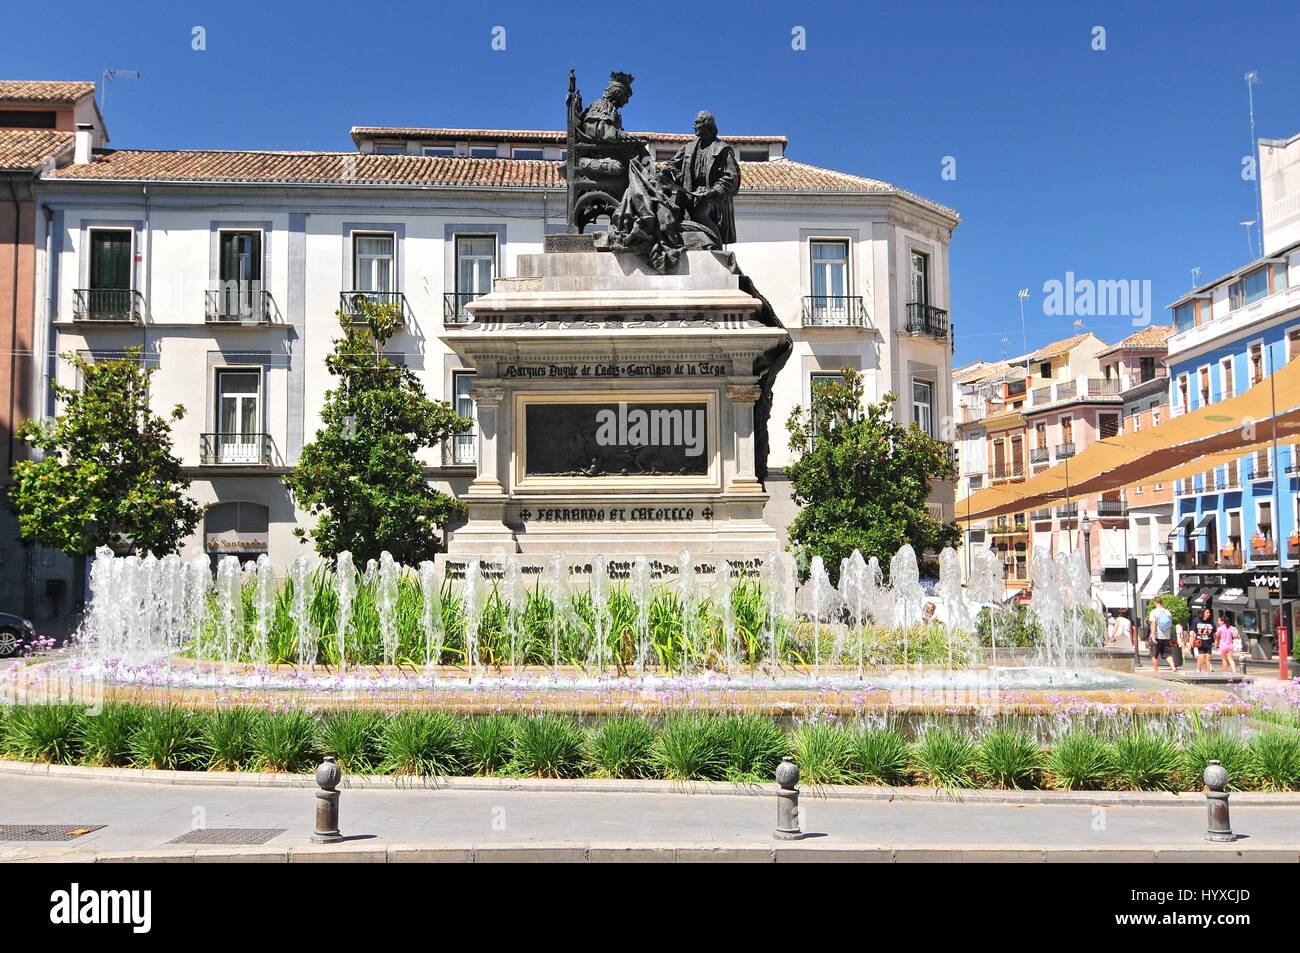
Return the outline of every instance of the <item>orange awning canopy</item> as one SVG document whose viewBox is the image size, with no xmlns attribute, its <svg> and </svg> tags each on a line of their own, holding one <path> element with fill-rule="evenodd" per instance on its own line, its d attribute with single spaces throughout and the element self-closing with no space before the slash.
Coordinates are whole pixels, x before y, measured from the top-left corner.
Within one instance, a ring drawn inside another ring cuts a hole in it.
<svg viewBox="0 0 1300 953">
<path fill-rule="evenodd" d="M 1095 495 L 1133 484 L 1150 482 L 1153 476 L 1195 462 L 1194 474 L 1212 466 L 1202 458 L 1215 453 L 1241 456 L 1274 438 L 1288 443 L 1300 436 L 1300 361 L 1289 363 L 1242 394 L 1173 418 L 1160 425 L 1099 440 L 1077 455 L 1020 483 L 985 488 L 956 503 L 958 521 L 980 519 L 1033 508 L 1068 496 Z"/>
</svg>

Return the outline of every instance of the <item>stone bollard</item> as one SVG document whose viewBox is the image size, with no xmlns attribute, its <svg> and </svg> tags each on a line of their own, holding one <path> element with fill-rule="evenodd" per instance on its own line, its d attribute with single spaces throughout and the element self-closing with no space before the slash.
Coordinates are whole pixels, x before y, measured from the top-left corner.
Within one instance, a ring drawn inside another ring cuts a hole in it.
<svg viewBox="0 0 1300 953">
<path fill-rule="evenodd" d="M 316 793 L 316 809 L 315 830 L 311 839 L 313 843 L 324 844 L 341 842 L 343 838 L 339 831 L 339 807 L 340 793 L 336 789 L 342 778 L 341 768 L 335 763 L 335 756 L 327 755 L 315 771 L 315 779 L 320 789 Z"/>
<path fill-rule="evenodd" d="M 1206 788 L 1208 819 L 1208 826 L 1205 839 L 1212 842 L 1232 842 L 1237 839 L 1230 826 L 1229 807 L 1229 795 L 1226 789 L 1228 782 L 1228 774 L 1218 760 L 1210 760 L 1204 772 L 1203 778 Z"/>
<path fill-rule="evenodd" d="M 800 776 L 799 767 L 792 757 L 784 756 L 776 771 L 776 780 L 779 786 L 777 793 L 777 824 L 774 837 L 780 840 L 797 840 L 804 836 L 800 828 L 798 803 L 799 792 L 796 786 Z"/>
</svg>

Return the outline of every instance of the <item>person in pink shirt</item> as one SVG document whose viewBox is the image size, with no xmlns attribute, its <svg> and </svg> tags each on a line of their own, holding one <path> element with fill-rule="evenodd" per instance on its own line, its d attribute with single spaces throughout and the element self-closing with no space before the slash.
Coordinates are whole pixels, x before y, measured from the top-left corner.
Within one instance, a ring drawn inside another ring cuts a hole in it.
<svg viewBox="0 0 1300 953">
<path fill-rule="evenodd" d="M 1235 674 L 1237 670 L 1235 659 L 1234 646 L 1236 635 L 1236 628 L 1228 624 L 1225 617 L 1221 615 L 1218 618 L 1218 625 L 1216 631 L 1216 638 L 1224 667 L 1222 671 L 1226 672 L 1230 671 Z"/>
</svg>

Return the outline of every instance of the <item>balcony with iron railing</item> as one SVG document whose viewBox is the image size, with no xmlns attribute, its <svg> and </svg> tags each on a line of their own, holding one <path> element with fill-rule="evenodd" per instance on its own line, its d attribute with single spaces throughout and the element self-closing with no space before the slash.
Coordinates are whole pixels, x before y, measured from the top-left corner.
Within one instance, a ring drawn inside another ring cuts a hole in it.
<svg viewBox="0 0 1300 953">
<path fill-rule="evenodd" d="M 1250 457 L 1250 464 L 1251 474 L 1249 479 L 1253 481 L 1271 479 L 1272 473 L 1271 458 L 1267 455 L 1262 457 L 1258 456 Z"/>
<path fill-rule="evenodd" d="M 1087 392 L 1089 396 L 1118 396 L 1122 393 L 1121 383 L 1118 378 L 1107 379 L 1103 378 L 1089 378 L 1087 382 Z"/>
<path fill-rule="evenodd" d="M 1034 510 L 1031 514 L 1031 519 L 1037 521 L 1050 520 L 1052 517 L 1051 507 Z"/>
<path fill-rule="evenodd" d="M 353 322 L 364 322 L 364 313 L 362 309 L 362 302 L 367 301 L 380 305 L 397 305 L 399 312 L 399 321 L 405 322 L 407 307 L 405 296 L 403 292 L 388 292 L 354 290 L 340 292 L 340 307 L 344 314 Z"/>
<path fill-rule="evenodd" d="M 205 312 L 206 323 L 216 325 L 260 326 L 272 323 L 275 310 L 274 302 L 269 292 L 262 290 L 228 288 L 206 291 Z"/>
<path fill-rule="evenodd" d="M 1121 517 L 1127 515 L 1127 506 L 1125 502 L 1117 500 L 1099 500 L 1097 506 L 1097 515 L 1100 517 Z"/>
<path fill-rule="evenodd" d="M 995 463 L 992 473 L 992 478 L 996 480 L 1004 480 L 1022 478 L 1024 474 L 1023 464 L 1018 463 Z"/>
<path fill-rule="evenodd" d="M 446 292 L 443 297 L 444 308 L 443 321 L 445 326 L 462 325 L 467 324 L 473 321 L 472 315 L 467 311 L 466 306 L 475 299 L 482 297 L 485 292 Z"/>
<path fill-rule="evenodd" d="M 75 289 L 73 319 L 78 322 L 97 323 L 142 324 L 143 300 L 140 291 L 128 289 Z"/>
<path fill-rule="evenodd" d="M 1252 561 L 1277 559 L 1277 547 L 1270 534 L 1261 534 L 1257 533 L 1250 541 L 1248 553 L 1248 559 Z"/>
<path fill-rule="evenodd" d="M 473 433 L 468 433 L 453 436 L 443 443 L 442 456 L 444 466 L 471 467 L 477 465 L 477 435 Z"/>
<path fill-rule="evenodd" d="M 1044 446 L 1031 448 L 1029 452 L 1029 459 L 1031 464 L 1038 464 L 1050 462 L 1050 449 Z"/>
<path fill-rule="evenodd" d="M 1122 385 L 1120 379 L 1088 378 L 1080 378 L 1059 381 L 1034 388 L 1030 394 L 1029 406 L 1037 407 L 1077 400 L 1099 400 L 1105 402 L 1121 403 Z"/>
<path fill-rule="evenodd" d="M 1055 449 L 1055 456 L 1057 460 L 1069 458 L 1074 456 L 1076 451 L 1074 442 L 1066 442 L 1058 445 Z"/>
<path fill-rule="evenodd" d="M 801 323 L 804 328 L 864 328 L 868 326 L 867 313 L 861 296 L 804 296 L 802 305 Z"/>
<path fill-rule="evenodd" d="M 1234 464 L 1229 464 L 1225 469 L 1224 475 L 1221 481 L 1223 489 L 1227 490 L 1238 489 L 1240 485 L 1238 467 Z"/>
<path fill-rule="evenodd" d="M 906 332 L 913 335 L 920 335 L 932 337 L 938 340 L 946 340 L 951 332 L 948 311 L 920 302 L 912 302 L 907 305 Z"/>
<path fill-rule="evenodd" d="M 1062 505 L 1056 507 L 1056 517 L 1064 519 L 1072 519 L 1077 517 L 1078 513 L 1078 503 L 1071 503 Z"/>
<path fill-rule="evenodd" d="M 1217 565 L 1222 568 L 1232 568 L 1239 569 L 1243 567 L 1243 556 L 1239 541 L 1236 543 L 1230 543 L 1219 549 Z"/>
<path fill-rule="evenodd" d="M 270 466 L 273 462 L 273 443 L 270 435 L 263 433 L 202 433 L 201 438 L 200 457 L 202 465 L 247 466 Z"/>
</svg>

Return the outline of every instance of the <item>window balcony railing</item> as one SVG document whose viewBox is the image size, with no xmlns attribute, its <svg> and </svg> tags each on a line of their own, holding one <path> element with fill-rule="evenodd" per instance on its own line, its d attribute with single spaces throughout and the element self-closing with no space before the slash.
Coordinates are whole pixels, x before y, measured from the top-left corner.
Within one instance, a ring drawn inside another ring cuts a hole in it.
<svg viewBox="0 0 1300 953">
<path fill-rule="evenodd" d="M 1088 396 L 1119 396 L 1122 390 L 1119 378 L 1109 379 L 1102 378 L 1100 379 L 1088 379 L 1087 384 Z"/>
<path fill-rule="evenodd" d="M 1072 441 L 1057 445 L 1055 452 L 1055 457 L 1059 460 L 1075 456 L 1075 445 Z"/>
<path fill-rule="evenodd" d="M 1050 449 L 1047 447 L 1035 447 L 1030 449 L 1029 454 L 1030 463 L 1035 464 L 1050 462 Z"/>
<path fill-rule="evenodd" d="M 274 307 L 270 293 L 264 290 L 253 291 L 230 288 L 206 291 L 205 319 L 208 324 L 237 325 L 265 325 L 271 323 Z"/>
<path fill-rule="evenodd" d="M 1226 548 L 1220 550 L 1218 557 L 1218 566 L 1222 568 L 1242 568 L 1243 564 L 1243 555 L 1239 546 L 1234 546 L 1230 549 Z"/>
<path fill-rule="evenodd" d="M 477 462 L 477 434 L 469 433 L 470 434 L 455 435 L 443 444 L 443 466 L 474 466 Z"/>
<path fill-rule="evenodd" d="M 912 302 L 907 305 L 907 313 L 906 330 L 908 334 L 929 336 L 941 340 L 946 340 L 950 332 L 948 311 L 924 303 Z"/>
<path fill-rule="evenodd" d="M 466 305 L 477 298 L 483 296 L 484 292 L 445 292 L 444 297 L 444 326 L 469 324 L 473 319 L 466 309 Z"/>
<path fill-rule="evenodd" d="M 1076 502 L 1056 507 L 1056 515 L 1058 518 L 1071 519 L 1076 518 L 1078 514 L 1078 505 Z"/>
<path fill-rule="evenodd" d="M 1252 469 L 1251 480 L 1259 480 L 1270 479 L 1272 474 L 1271 460 L 1267 457 L 1262 459 L 1258 458 L 1254 458 L 1251 465 Z"/>
<path fill-rule="evenodd" d="M 201 438 L 201 464 L 206 465 L 270 466 L 273 461 L 273 447 L 270 435 L 263 433 L 202 433 Z"/>
<path fill-rule="evenodd" d="M 1077 381 L 1071 380 L 1062 382 L 1056 385 L 1056 389 L 1055 400 L 1064 400 L 1073 399 L 1077 394 Z"/>
<path fill-rule="evenodd" d="M 1276 558 L 1277 550 L 1274 541 L 1269 537 L 1262 538 L 1253 538 L 1250 543 L 1249 550 L 1249 556 L 1250 560 L 1271 559 Z"/>
<path fill-rule="evenodd" d="M 1099 517 L 1117 517 L 1127 515 L 1127 505 L 1122 501 L 1100 500 L 1097 506 L 1097 513 Z"/>
<path fill-rule="evenodd" d="M 1023 466 L 1018 463 L 1013 464 L 1005 463 L 1000 464 L 995 464 L 993 471 L 993 479 L 1012 479 L 1024 476 Z"/>
<path fill-rule="evenodd" d="M 804 296 L 803 301 L 801 322 L 803 327 L 839 327 L 862 328 L 867 326 L 866 310 L 861 296 Z"/>
<path fill-rule="evenodd" d="M 1234 465 L 1230 465 L 1226 468 L 1224 477 L 1222 480 L 1223 489 L 1238 489 L 1240 484 L 1239 481 L 1238 468 Z"/>
<path fill-rule="evenodd" d="M 1049 520 L 1052 518 L 1052 513 L 1050 508 L 1035 509 L 1031 514 L 1031 518 L 1036 521 Z"/>
<path fill-rule="evenodd" d="M 142 324 L 143 305 L 141 292 L 129 289 L 74 289 L 74 320 L 84 322 L 121 323 Z"/>
<path fill-rule="evenodd" d="M 340 292 L 340 303 L 341 309 L 348 318 L 355 322 L 363 321 L 362 302 L 366 300 L 376 304 L 385 305 L 396 305 L 399 310 L 399 320 L 405 322 L 407 307 L 404 292 L 386 292 L 353 290 Z"/>
</svg>

